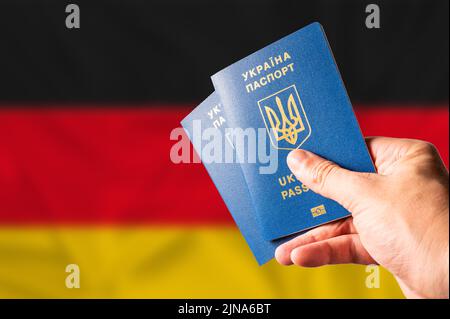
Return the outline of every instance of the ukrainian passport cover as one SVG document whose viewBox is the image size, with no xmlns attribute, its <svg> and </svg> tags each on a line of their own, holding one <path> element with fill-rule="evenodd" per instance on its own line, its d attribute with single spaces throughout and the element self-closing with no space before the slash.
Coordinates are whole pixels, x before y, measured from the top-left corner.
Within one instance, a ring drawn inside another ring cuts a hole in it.
<svg viewBox="0 0 450 319">
<path fill-rule="evenodd" d="M 278 168 L 274 174 L 262 174 L 260 169 L 263 164 L 257 160 L 253 163 L 241 161 L 240 167 L 253 205 L 258 226 L 265 240 L 273 240 L 341 218 L 351 214 L 336 202 L 318 195 L 310 190 L 293 176 L 286 163 L 286 157 L 291 150 L 301 148 L 315 153 L 353 171 L 374 172 L 373 164 L 353 111 L 351 104 L 324 32 L 319 23 L 313 23 L 233 64 L 212 76 L 214 87 L 223 107 L 230 128 L 260 128 L 266 130 L 269 146 L 277 151 Z"/>
</svg>

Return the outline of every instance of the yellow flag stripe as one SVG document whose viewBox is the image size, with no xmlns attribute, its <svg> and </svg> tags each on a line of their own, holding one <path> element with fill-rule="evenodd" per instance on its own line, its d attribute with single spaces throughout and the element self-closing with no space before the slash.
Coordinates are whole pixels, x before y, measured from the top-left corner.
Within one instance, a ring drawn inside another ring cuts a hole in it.
<svg viewBox="0 0 450 319">
<path fill-rule="evenodd" d="M 350 265 L 330 266 L 312 269 L 280 266 L 274 260 L 260 268 L 253 258 L 244 240 L 236 228 L 229 226 L 207 227 L 147 227 L 41 227 L 4 227 L 0 228 L 0 298 L 217 298 L 399 298 L 403 297 L 393 277 L 386 270 L 380 269 L 380 288 L 367 288 L 366 281 L 372 282 L 364 266 Z M 80 288 L 66 288 L 66 277 L 72 274 L 65 271 L 68 264 L 78 264 L 80 272 Z"/>
</svg>

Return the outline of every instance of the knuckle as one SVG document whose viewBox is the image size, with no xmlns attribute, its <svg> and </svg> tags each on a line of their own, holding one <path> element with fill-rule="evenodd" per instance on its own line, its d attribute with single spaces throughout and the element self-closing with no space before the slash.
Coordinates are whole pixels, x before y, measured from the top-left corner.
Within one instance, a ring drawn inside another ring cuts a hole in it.
<svg viewBox="0 0 450 319">
<path fill-rule="evenodd" d="M 367 182 L 372 182 L 376 180 L 376 176 L 374 173 L 364 172 L 357 172 L 356 174 L 352 174 L 352 182 L 356 184 L 357 183 Z"/>
<path fill-rule="evenodd" d="M 427 155 L 435 155 L 438 153 L 437 149 L 434 144 L 424 141 L 419 141 L 417 144 L 416 148 L 418 152 Z"/>
<path fill-rule="evenodd" d="M 431 166 L 432 168 L 437 163 L 441 163 L 441 160 L 438 149 L 431 143 L 427 142 L 421 142 L 417 147 L 412 157 L 417 159 L 413 162 L 416 166 L 411 169 L 411 173 L 420 174 L 429 172 Z"/>
<path fill-rule="evenodd" d="M 429 142 L 423 142 L 423 148 L 426 153 L 431 154 L 435 154 L 437 153 L 437 149 L 436 149 L 435 145 Z"/>
<path fill-rule="evenodd" d="M 337 168 L 337 166 L 331 162 L 329 161 L 321 161 L 314 166 L 312 172 L 313 181 L 317 186 L 318 184 L 319 189 L 323 189 L 325 186 L 326 182 L 332 174 L 334 174 Z"/>
<path fill-rule="evenodd" d="M 309 234 L 309 239 L 311 243 L 317 242 L 318 240 L 318 238 L 316 234 L 312 233 Z"/>
</svg>

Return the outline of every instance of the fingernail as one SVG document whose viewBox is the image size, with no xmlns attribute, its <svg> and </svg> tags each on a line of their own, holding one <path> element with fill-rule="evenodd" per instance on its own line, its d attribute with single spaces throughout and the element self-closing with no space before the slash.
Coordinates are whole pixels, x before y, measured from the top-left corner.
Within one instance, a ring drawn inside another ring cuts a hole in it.
<svg viewBox="0 0 450 319">
<path fill-rule="evenodd" d="M 280 246 L 276 248 L 275 253 L 275 258 L 279 264 L 287 266 L 291 264 L 290 255 L 286 250 L 285 246 L 284 245 L 280 245 Z"/>
<path fill-rule="evenodd" d="M 296 169 L 303 160 L 307 158 L 308 155 L 306 151 L 298 149 L 297 149 L 290 152 L 287 157 L 287 161 L 288 167 L 292 170 Z"/>
</svg>

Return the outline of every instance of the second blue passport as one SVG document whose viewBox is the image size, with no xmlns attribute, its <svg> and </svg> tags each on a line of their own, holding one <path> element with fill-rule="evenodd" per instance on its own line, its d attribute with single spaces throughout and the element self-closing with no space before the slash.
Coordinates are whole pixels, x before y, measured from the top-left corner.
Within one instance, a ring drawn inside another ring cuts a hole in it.
<svg viewBox="0 0 450 319">
<path fill-rule="evenodd" d="M 243 162 L 241 166 L 255 208 L 255 212 L 265 239 L 272 240 L 347 216 L 351 214 L 337 203 L 314 193 L 294 178 L 286 164 L 286 157 L 291 150 L 299 148 L 311 151 L 344 167 L 356 171 L 373 172 L 374 168 L 326 37 L 320 24 L 313 23 L 237 62 L 212 76 L 214 87 L 222 102 L 231 127 L 245 129 L 249 128 L 266 130 L 268 147 L 277 150 L 277 171 L 270 174 L 261 174 L 261 167 L 268 165 L 257 158 L 255 162 Z"/>
</svg>

